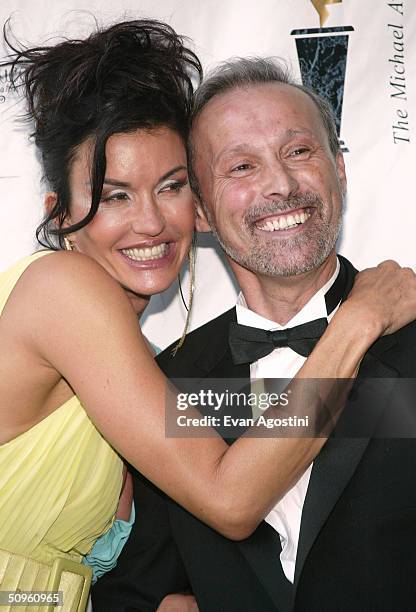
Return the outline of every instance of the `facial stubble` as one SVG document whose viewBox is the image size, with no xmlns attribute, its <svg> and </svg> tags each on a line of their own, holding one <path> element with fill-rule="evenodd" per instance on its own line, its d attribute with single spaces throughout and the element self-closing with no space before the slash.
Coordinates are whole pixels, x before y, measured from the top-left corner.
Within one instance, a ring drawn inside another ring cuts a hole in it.
<svg viewBox="0 0 416 612">
<path fill-rule="evenodd" d="M 303 274 L 319 267 L 328 257 L 335 246 L 341 229 L 342 221 L 342 206 L 338 212 L 336 218 L 332 219 L 325 212 L 324 203 L 318 194 L 308 193 L 300 196 L 296 196 L 284 201 L 274 201 L 254 206 L 247 210 L 244 216 L 242 226 L 242 235 L 247 237 L 248 250 L 244 253 L 230 244 L 215 225 L 209 210 L 204 206 L 207 217 L 213 231 L 225 253 L 238 264 L 256 274 L 274 277 L 279 276 L 288 277 Z M 267 231 L 260 233 L 256 228 L 255 223 L 267 216 L 277 215 L 300 209 L 308 209 L 313 211 L 312 217 L 304 231 L 298 234 L 284 236 L 285 230 L 276 230 L 282 232 L 282 238 L 269 236 Z"/>
</svg>

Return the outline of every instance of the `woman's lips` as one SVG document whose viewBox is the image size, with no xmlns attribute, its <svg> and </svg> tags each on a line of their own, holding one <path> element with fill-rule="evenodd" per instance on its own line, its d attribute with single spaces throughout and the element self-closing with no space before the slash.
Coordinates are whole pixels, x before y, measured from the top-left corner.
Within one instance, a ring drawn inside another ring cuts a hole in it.
<svg viewBox="0 0 416 612">
<path fill-rule="evenodd" d="M 140 268 L 158 268 L 170 263 L 174 257 L 176 249 L 176 243 L 172 242 L 164 242 L 157 245 L 139 248 L 135 247 L 118 250 L 120 254 L 129 265 Z"/>
</svg>

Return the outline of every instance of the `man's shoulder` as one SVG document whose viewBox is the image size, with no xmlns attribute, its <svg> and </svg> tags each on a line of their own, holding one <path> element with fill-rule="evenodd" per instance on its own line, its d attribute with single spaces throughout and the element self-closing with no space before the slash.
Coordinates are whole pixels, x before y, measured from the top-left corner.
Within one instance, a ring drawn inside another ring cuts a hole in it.
<svg viewBox="0 0 416 612">
<path fill-rule="evenodd" d="M 370 352 L 380 358 L 383 362 L 396 368 L 400 372 L 401 376 L 408 377 L 416 377 L 416 319 L 393 334 L 379 338 L 371 348 Z M 349 276 L 351 285 L 354 278 L 358 271 L 348 259 L 338 254 L 338 257 L 345 267 Z"/>
<path fill-rule="evenodd" d="M 416 377 L 416 321 L 413 321 L 390 336 L 385 337 L 385 342 L 391 340 L 390 347 L 380 356 L 383 360 L 398 368 L 402 377 Z M 384 337 L 378 343 L 384 345 Z"/>
<path fill-rule="evenodd" d="M 199 356 L 206 351 L 208 346 L 210 351 L 222 351 L 227 344 L 228 336 L 228 330 L 230 322 L 236 320 L 235 307 L 223 313 L 187 334 L 184 343 L 173 356 L 174 349 L 177 345 L 179 340 L 177 340 L 161 352 L 157 357 L 158 364 L 164 369 L 175 363 L 175 369 L 183 364 L 186 368 L 191 363 L 195 363 Z"/>
</svg>

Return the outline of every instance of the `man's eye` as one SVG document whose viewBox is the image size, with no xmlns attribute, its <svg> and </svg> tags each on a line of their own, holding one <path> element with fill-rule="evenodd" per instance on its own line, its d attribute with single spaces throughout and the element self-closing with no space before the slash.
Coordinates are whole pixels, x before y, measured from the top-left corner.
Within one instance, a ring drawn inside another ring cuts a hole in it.
<svg viewBox="0 0 416 612">
<path fill-rule="evenodd" d="M 297 147 L 297 148 L 291 151 L 290 154 L 291 157 L 297 157 L 308 154 L 310 151 L 311 150 L 307 147 Z"/>
<path fill-rule="evenodd" d="M 117 193 L 112 193 L 107 195 L 103 195 L 101 199 L 101 203 L 102 202 L 124 201 L 129 199 L 128 195 L 124 192 L 115 192 Z"/>
<path fill-rule="evenodd" d="M 243 164 L 239 164 L 231 169 L 232 172 L 239 172 L 251 169 L 252 168 L 251 164 L 247 163 L 241 163 Z"/>
</svg>

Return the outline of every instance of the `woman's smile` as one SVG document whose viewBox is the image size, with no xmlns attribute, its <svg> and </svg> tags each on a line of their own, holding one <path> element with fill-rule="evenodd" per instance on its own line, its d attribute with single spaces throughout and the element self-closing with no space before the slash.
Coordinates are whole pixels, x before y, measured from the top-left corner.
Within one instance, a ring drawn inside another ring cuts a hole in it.
<svg viewBox="0 0 416 612">
<path fill-rule="evenodd" d="M 108 139 L 106 147 L 106 172 L 99 209 L 90 223 L 70 236 L 75 249 L 88 255 L 96 260 L 131 294 L 143 296 L 142 304 L 134 297 L 135 311 L 142 311 L 150 296 L 166 289 L 173 283 L 179 272 L 190 245 L 194 227 L 194 206 L 191 191 L 188 183 L 185 148 L 181 137 L 168 127 L 162 126 L 154 129 L 115 134 Z M 79 147 L 72 166 L 70 175 L 71 195 L 71 213 L 67 222 L 73 224 L 82 219 L 88 210 L 91 199 L 91 184 L 89 173 L 91 154 L 91 142 L 85 142 Z"/>
</svg>

